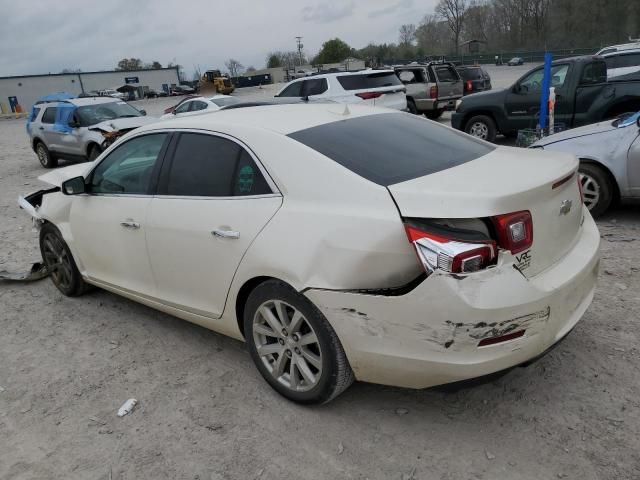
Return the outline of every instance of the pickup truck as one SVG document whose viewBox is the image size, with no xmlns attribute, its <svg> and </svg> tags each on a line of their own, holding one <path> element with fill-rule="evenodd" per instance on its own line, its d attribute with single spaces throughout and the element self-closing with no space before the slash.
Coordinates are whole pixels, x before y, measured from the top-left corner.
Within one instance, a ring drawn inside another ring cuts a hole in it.
<svg viewBox="0 0 640 480">
<path fill-rule="evenodd" d="M 393 67 L 397 76 L 406 87 L 407 105 L 409 112 L 416 114 L 423 114 L 431 119 L 438 119 L 445 110 L 453 110 L 458 99 L 462 98 L 463 94 L 464 84 L 458 72 L 453 64 L 445 62 L 432 62 L 425 64 L 413 64 Z"/>
<path fill-rule="evenodd" d="M 555 121 L 566 129 L 598 122 L 621 114 L 640 110 L 640 78 L 631 78 L 607 80 L 607 65 L 601 56 L 582 56 L 553 61 L 551 71 L 552 77 L 551 84 L 556 90 Z M 458 105 L 456 111 L 452 116 L 452 127 L 491 142 L 495 141 L 498 132 L 508 137 L 516 135 L 519 130 L 536 127 L 539 121 L 540 99 L 542 91 L 543 65 L 529 71 L 509 88 L 502 90 L 495 90 L 466 96 Z"/>
</svg>

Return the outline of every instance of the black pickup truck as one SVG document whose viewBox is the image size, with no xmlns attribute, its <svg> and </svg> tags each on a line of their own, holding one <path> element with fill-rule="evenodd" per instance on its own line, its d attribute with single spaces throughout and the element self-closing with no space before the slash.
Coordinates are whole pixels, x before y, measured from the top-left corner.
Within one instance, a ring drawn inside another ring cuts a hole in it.
<svg viewBox="0 0 640 480">
<path fill-rule="evenodd" d="M 555 123 L 560 124 L 566 129 L 597 122 L 614 117 L 626 112 L 634 112 L 640 110 L 640 77 L 607 80 L 607 67 L 603 58 L 598 56 L 582 56 L 553 61 L 552 66 L 552 79 L 551 84 L 556 90 Z M 540 101 L 544 68 L 540 66 L 528 72 L 508 89 L 477 93 L 466 97 L 458 104 L 456 111 L 452 116 L 452 126 L 480 138 L 493 142 L 499 132 L 507 136 L 515 136 L 520 129 L 535 128 L 539 122 Z"/>
</svg>

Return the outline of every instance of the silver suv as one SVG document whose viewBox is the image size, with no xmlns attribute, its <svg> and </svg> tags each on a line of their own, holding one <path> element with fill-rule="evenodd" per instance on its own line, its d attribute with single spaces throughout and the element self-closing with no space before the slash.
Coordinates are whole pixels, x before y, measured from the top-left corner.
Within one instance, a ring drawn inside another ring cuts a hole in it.
<svg viewBox="0 0 640 480">
<path fill-rule="evenodd" d="M 104 149 L 125 133 L 138 127 L 157 121 L 157 119 L 147 118 L 145 110 L 138 110 L 124 101 L 103 97 L 87 97 L 37 103 L 33 106 L 27 125 L 27 129 L 32 147 L 42 165 L 46 168 L 52 168 L 57 166 L 59 158 L 84 161 L 96 159 Z"/>
</svg>

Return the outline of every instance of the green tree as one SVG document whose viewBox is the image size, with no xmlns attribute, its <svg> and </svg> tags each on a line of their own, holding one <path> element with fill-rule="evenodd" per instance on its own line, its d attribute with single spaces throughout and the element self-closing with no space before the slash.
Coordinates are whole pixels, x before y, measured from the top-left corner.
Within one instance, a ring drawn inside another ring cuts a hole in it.
<svg viewBox="0 0 640 480">
<path fill-rule="evenodd" d="M 271 52 L 267 55 L 266 68 L 280 68 L 283 66 L 280 55 L 278 53 L 280 52 Z"/>
<path fill-rule="evenodd" d="M 151 65 L 151 68 L 156 69 L 161 69 L 162 67 L 161 63 L 157 61 L 153 61 Z"/>
<path fill-rule="evenodd" d="M 126 71 L 139 70 L 143 68 L 143 63 L 141 59 L 131 57 L 133 58 L 125 58 L 120 60 L 117 65 L 116 70 Z"/>
<path fill-rule="evenodd" d="M 314 64 L 320 64 L 337 63 L 341 62 L 353 54 L 353 49 L 346 43 L 338 38 L 337 38 L 324 42 L 321 49 L 314 61 Z"/>
</svg>

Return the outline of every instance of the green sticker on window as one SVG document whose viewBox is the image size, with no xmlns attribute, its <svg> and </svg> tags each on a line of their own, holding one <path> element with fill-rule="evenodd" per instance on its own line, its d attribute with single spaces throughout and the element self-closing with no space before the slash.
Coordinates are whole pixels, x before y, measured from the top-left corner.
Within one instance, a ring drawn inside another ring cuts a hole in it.
<svg viewBox="0 0 640 480">
<path fill-rule="evenodd" d="M 239 172 L 238 183 L 238 188 L 241 193 L 250 193 L 252 189 L 254 182 L 254 169 L 248 165 L 241 168 Z"/>
</svg>

